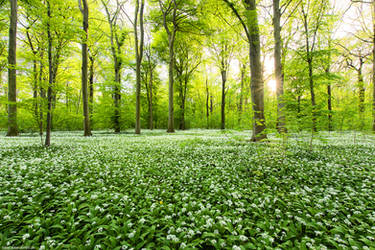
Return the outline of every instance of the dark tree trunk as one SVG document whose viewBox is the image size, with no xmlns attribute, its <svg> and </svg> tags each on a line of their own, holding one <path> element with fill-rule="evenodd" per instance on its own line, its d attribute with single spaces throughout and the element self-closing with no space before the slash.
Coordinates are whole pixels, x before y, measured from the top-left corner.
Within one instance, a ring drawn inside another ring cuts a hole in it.
<svg viewBox="0 0 375 250">
<path fill-rule="evenodd" d="M 52 50 L 52 40 L 50 23 L 51 15 L 51 10 L 49 1 L 47 1 L 47 10 L 48 20 L 47 25 L 48 45 L 48 53 L 49 73 L 48 89 L 47 96 L 47 116 L 46 129 L 46 133 L 45 146 L 50 146 L 51 129 L 52 125 L 52 91 L 53 77 L 54 73 L 53 71 Z"/>
<path fill-rule="evenodd" d="M 33 102 L 34 118 L 37 124 L 39 125 L 39 121 L 38 106 L 38 76 L 37 65 L 37 61 L 35 60 L 33 60 L 33 81 L 34 79 L 33 88 Z"/>
<path fill-rule="evenodd" d="M 17 43 L 16 39 L 17 33 L 17 8 L 18 10 L 17 0 L 10 0 L 10 18 L 9 35 L 8 58 L 8 129 L 7 136 L 18 136 L 17 115 L 17 98 L 16 77 L 16 47 Z"/>
<path fill-rule="evenodd" d="M 208 81 L 206 78 L 206 128 L 209 129 L 209 94 Z"/>
<path fill-rule="evenodd" d="M 241 70 L 241 74 L 240 91 L 240 96 L 238 110 L 238 124 L 241 125 L 242 116 L 243 108 L 244 85 L 245 77 L 245 71 L 246 73 L 245 65 L 242 65 Z"/>
<path fill-rule="evenodd" d="M 120 127 L 120 108 L 121 96 L 120 92 L 121 76 L 121 70 L 119 65 L 117 64 L 119 63 L 115 63 L 115 77 L 114 94 L 113 99 L 114 97 L 114 106 L 115 106 L 113 119 L 114 125 L 114 129 L 115 133 L 120 133 L 121 128 Z"/>
<path fill-rule="evenodd" d="M 41 100 L 39 104 L 39 135 L 42 136 L 43 136 L 43 121 L 44 101 L 46 97 L 45 94 L 44 87 L 42 86 L 43 76 L 43 71 L 44 67 L 43 62 L 43 54 L 41 54 L 41 56 L 39 68 L 39 82 L 40 94 Z"/>
<path fill-rule="evenodd" d="M 222 91 L 221 112 L 221 129 L 225 129 L 225 100 L 226 90 L 227 72 L 225 70 L 221 70 L 222 84 Z"/>
<path fill-rule="evenodd" d="M 92 135 L 91 131 L 90 122 L 89 105 L 88 100 L 88 89 L 87 85 L 88 81 L 88 48 L 87 44 L 88 36 L 88 31 L 89 25 L 88 21 L 89 17 L 89 12 L 87 0 L 82 0 L 83 6 L 82 10 L 83 20 L 83 27 L 84 35 L 82 45 L 82 69 L 81 67 L 82 73 L 81 77 L 82 83 L 82 95 L 84 122 L 84 136 L 90 136 Z"/>
<path fill-rule="evenodd" d="M 249 28 L 250 44 L 250 58 L 251 80 L 251 92 L 253 107 L 254 116 L 252 141 L 260 141 L 267 138 L 265 131 L 266 127 L 265 123 L 264 110 L 264 85 L 262 73 L 262 66 L 260 58 L 261 57 L 260 42 L 260 36 L 258 23 L 258 19 L 256 9 L 256 0 L 245 0 L 245 6 L 247 11 Z"/>
<path fill-rule="evenodd" d="M 149 70 L 150 77 L 148 83 L 146 81 L 146 87 L 148 85 L 147 89 L 148 101 L 148 111 L 149 117 L 148 126 L 150 130 L 153 130 L 154 126 L 153 125 L 153 89 L 152 91 L 153 85 L 153 68 L 151 64 L 151 58 L 148 59 L 150 59 L 149 62 L 150 63 Z"/>
<path fill-rule="evenodd" d="M 362 130 L 364 126 L 364 120 L 365 102 L 365 89 L 363 77 L 362 72 L 362 67 L 363 63 L 361 58 L 360 66 L 357 73 L 358 73 L 358 79 L 359 97 L 359 111 L 360 125 L 360 129 Z"/>
<path fill-rule="evenodd" d="M 277 102 L 277 130 L 281 133 L 286 133 L 287 131 L 285 126 L 284 103 L 283 99 L 284 89 L 283 84 L 284 86 L 283 67 L 281 57 L 281 30 L 280 21 L 281 17 L 280 4 L 280 0 L 273 0 L 274 26 L 274 32 L 275 46 L 274 51 L 275 73 L 276 86 Z"/>
<path fill-rule="evenodd" d="M 90 56 L 89 59 L 90 59 L 89 76 L 89 105 L 90 121 L 90 125 L 93 126 L 93 115 L 94 97 L 94 64 L 95 60 L 93 56 Z"/>
<path fill-rule="evenodd" d="M 172 32 L 173 33 L 168 36 L 169 44 L 169 78 L 168 95 L 169 99 L 168 106 L 169 104 L 168 111 L 168 127 L 167 132 L 169 133 L 173 133 L 175 132 L 174 127 L 174 106 L 173 102 L 174 90 L 174 72 L 173 74 L 174 66 L 174 46 L 176 31 L 172 31 Z"/>
<path fill-rule="evenodd" d="M 329 82 L 327 87 L 328 103 L 328 131 L 333 131 L 332 116 L 332 92 L 331 85 Z"/>
<path fill-rule="evenodd" d="M 143 16 L 144 4 L 144 0 L 141 0 L 141 5 L 139 8 L 139 0 L 136 0 L 136 5 L 134 25 L 135 42 L 136 58 L 136 117 L 135 134 L 140 134 L 141 132 L 140 112 L 141 108 L 140 104 L 141 86 L 141 67 L 143 55 L 144 41 L 144 35 Z M 138 11 L 139 13 L 140 35 L 140 41 L 138 41 Z"/>
<path fill-rule="evenodd" d="M 317 132 L 317 128 L 316 123 L 317 123 L 316 110 L 315 91 L 314 89 L 313 72 L 313 62 L 312 55 L 308 52 L 308 60 L 309 78 L 309 85 L 311 98 L 312 112 L 312 128 L 314 132 Z"/>
</svg>

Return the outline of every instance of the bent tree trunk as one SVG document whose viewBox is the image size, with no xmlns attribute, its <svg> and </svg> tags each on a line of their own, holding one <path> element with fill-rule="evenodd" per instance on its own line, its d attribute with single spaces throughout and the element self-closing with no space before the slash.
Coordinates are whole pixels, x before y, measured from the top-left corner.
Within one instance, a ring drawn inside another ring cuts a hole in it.
<svg viewBox="0 0 375 250">
<path fill-rule="evenodd" d="M 17 115 L 17 110 L 16 79 L 16 44 L 17 22 L 17 0 L 10 0 L 11 9 L 10 10 L 10 19 L 9 36 L 8 59 L 8 129 L 7 136 L 18 136 Z"/>
</svg>

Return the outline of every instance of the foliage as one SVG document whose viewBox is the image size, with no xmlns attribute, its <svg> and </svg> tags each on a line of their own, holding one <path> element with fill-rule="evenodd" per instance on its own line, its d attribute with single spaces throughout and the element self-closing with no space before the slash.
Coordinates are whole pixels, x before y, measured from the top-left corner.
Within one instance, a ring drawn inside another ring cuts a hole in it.
<svg viewBox="0 0 375 250">
<path fill-rule="evenodd" d="M 226 131 L 226 132 L 193 130 L 164 136 L 164 131 L 145 132 L 142 136 L 127 134 L 116 135 L 106 132 L 98 132 L 91 138 L 83 139 L 76 133 L 57 133 L 52 148 L 41 147 L 38 137 L 27 136 L 16 138 L 1 137 L 0 150 L 1 169 L 0 174 L 0 243 L 2 247 L 16 246 L 51 248 L 119 249 L 136 248 L 221 248 L 246 249 L 265 248 L 318 248 L 322 249 L 341 248 L 369 249 L 375 247 L 375 213 L 374 136 L 359 134 L 354 137 L 352 133 L 320 133 L 321 139 L 314 141 L 312 149 L 308 147 L 309 134 L 293 134 L 284 148 L 274 136 L 269 144 L 250 144 L 245 141 L 250 138 L 247 132 Z"/>
</svg>

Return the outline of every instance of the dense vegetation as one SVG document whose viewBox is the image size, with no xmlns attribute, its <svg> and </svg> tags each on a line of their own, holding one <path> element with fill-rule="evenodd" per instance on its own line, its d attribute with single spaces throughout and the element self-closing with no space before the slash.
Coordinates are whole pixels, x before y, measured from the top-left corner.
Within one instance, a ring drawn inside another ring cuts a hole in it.
<svg viewBox="0 0 375 250">
<path fill-rule="evenodd" d="M 375 146 L 375 70 L 375 0 L 63 0 L 0 0 L 0 248 L 61 249 L 375 249 Z"/>
<path fill-rule="evenodd" d="M 116 132 L 132 127 L 139 134 L 142 128 L 163 128 L 172 133 L 175 129 L 198 128 L 230 128 L 253 129 L 256 140 L 264 139 L 261 135 L 277 129 L 281 132 L 305 130 L 374 130 L 375 103 L 372 67 L 374 63 L 374 5 L 374 1 L 266 0 L 259 1 L 201 0 L 121 0 L 117 1 L 103 0 L 21 0 L 1 1 L 0 25 L 0 128 L 8 130 L 8 135 L 16 135 L 20 132 L 43 131 L 58 130 L 85 130 L 85 135 L 90 135 L 92 129 L 112 129 Z"/>
<path fill-rule="evenodd" d="M 192 131 L 166 135 L 164 131 L 147 131 L 139 137 L 131 133 L 114 134 L 101 132 L 88 139 L 81 137 L 81 133 L 56 133 L 53 147 L 47 149 L 41 146 L 38 137 L 1 138 L 0 147 L 0 184 L 0 246 L 25 246 L 52 249 L 99 249 L 140 248 L 155 249 L 162 247 L 166 249 L 187 248 L 250 249 L 261 248 L 304 249 L 308 248 L 321 249 L 371 249 L 375 247 L 375 152 L 373 135 L 346 133 L 320 133 L 310 146 L 310 134 L 296 134 L 280 145 L 281 138 L 271 136 L 269 144 L 249 144 L 249 132 Z"/>
</svg>

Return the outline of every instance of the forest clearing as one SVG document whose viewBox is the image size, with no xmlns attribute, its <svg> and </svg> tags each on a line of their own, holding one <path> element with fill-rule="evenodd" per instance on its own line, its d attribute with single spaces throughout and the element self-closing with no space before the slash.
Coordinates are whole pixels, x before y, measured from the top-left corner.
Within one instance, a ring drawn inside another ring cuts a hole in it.
<svg viewBox="0 0 375 250">
<path fill-rule="evenodd" d="M 282 144 L 282 138 L 272 136 L 269 143 L 249 143 L 250 131 L 219 131 L 195 130 L 166 135 L 164 130 L 160 131 L 146 131 L 141 135 L 98 132 L 89 138 L 81 138 L 81 133 L 63 132 L 56 133 L 53 146 L 49 148 L 42 147 L 38 136 L 27 136 L 7 138 L 2 136 L 0 142 L 0 198 L 0 246 L 24 246 L 44 249 L 179 249 L 254 249 L 258 248 L 305 249 L 371 249 L 375 247 L 375 136 L 367 134 L 341 133 L 319 133 L 310 148 L 310 134 L 295 134 Z"/>
</svg>

